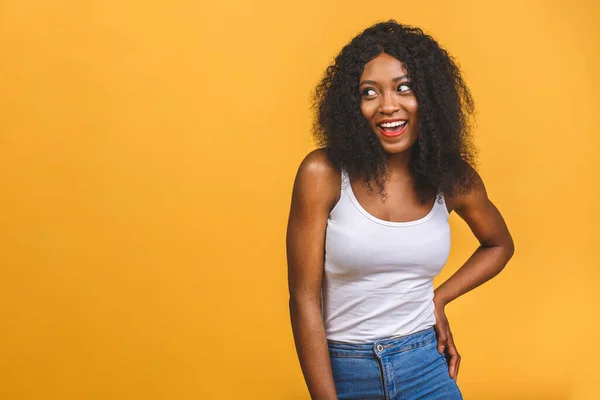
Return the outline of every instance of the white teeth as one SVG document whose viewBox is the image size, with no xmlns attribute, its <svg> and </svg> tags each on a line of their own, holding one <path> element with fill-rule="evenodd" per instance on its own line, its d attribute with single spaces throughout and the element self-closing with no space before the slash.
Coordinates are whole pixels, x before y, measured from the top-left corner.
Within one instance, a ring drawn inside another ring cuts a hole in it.
<svg viewBox="0 0 600 400">
<path fill-rule="evenodd" d="M 382 127 L 389 128 L 395 127 L 403 125 L 407 123 L 407 121 L 394 121 L 396 122 L 386 123 L 380 124 Z"/>
</svg>

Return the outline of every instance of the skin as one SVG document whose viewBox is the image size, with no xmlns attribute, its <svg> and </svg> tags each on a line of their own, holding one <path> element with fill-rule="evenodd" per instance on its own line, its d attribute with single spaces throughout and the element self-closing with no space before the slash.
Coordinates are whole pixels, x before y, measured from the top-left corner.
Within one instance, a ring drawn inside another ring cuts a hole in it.
<svg viewBox="0 0 600 400">
<path fill-rule="evenodd" d="M 289 302 L 292 327 L 301 367 L 312 399 L 337 399 L 321 312 L 321 288 L 323 276 L 325 233 L 328 215 L 340 196 L 340 172 L 331 162 L 322 148 L 310 152 L 300 164 L 294 184 L 286 240 L 288 263 Z M 354 193 L 364 209 L 379 219 L 398 222 L 410 221 L 424 217 L 432 209 L 434 198 L 427 204 L 421 204 L 413 188 L 410 171 L 411 149 L 418 137 L 419 109 L 413 92 L 403 63 L 390 55 L 383 53 L 366 64 L 360 79 L 361 110 L 387 154 L 388 175 L 386 185 L 388 196 L 385 201 L 375 194 L 369 195 L 361 177 L 352 178 L 351 183 Z M 438 351 L 445 353 L 449 363 L 449 376 L 456 380 L 460 365 L 461 357 L 457 350 L 445 311 L 447 303 L 482 284 L 500 272 L 514 253 L 513 240 L 500 213 L 488 197 L 483 182 L 475 170 L 477 184 L 469 194 L 449 196 L 445 198 L 449 213 L 455 211 L 467 224 L 480 244 L 468 261 L 434 291 L 434 297 Z M 377 127 L 381 119 L 400 118 L 409 120 L 405 133 L 396 139 L 383 136 Z"/>
</svg>

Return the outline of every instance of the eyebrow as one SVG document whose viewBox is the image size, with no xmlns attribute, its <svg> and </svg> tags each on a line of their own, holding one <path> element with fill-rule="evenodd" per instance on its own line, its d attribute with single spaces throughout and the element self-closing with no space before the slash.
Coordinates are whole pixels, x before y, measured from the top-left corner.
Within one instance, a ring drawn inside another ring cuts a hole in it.
<svg viewBox="0 0 600 400">
<path fill-rule="evenodd" d="M 359 86 L 361 86 L 365 84 L 371 84 L 376 85 L 377 83 L 376 81 L 370 80 L 364 80 L 359 83 Z M 403 76 L 399 76 L 393 79 L 392 81 L 395 82 L 408 77 L 407 75 L 401 75 Z"/>
</svg>

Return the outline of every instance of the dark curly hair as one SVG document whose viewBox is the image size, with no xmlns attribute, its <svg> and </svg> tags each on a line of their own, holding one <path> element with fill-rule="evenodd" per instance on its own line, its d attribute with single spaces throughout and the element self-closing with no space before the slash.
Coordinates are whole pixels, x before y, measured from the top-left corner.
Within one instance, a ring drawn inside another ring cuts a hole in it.
<svg viewBox="0 0 600 400">
<path fill-rule="evenodd" d="M 386 53 L 403 62 L 411 82 L 418 103 L 420 119 L 418 137 L 412 148 L 412 159 L 410 168 L 414 178 L 416 191 L 422 203 L 432 198 L 438 191 L 451 196 L 456 191 L 467 194 L 474 185 L 475 177 L 476 152 L 470 136 L 475 110 L 473 98 L 454 59 L 429 35 L 419 28 L 397 23 L 394 19 L 371 26 L 350 41 L 335 58 L 334 63 L 328 67 L 313 94 L 311 106 L 315 116 L 312 129 L 317 144 L 324 147 L 331 161 L 339 168 L 344 168 L 351 174 L 363 175 L 368 188 L 368 193 L 372 193 L 371 181 L 375 182 L 381 196 L 385 199 L 386 153 L 361 112 L 360 103 L 359 80 L 366 63 L 381 53 Z"/>
</svg>

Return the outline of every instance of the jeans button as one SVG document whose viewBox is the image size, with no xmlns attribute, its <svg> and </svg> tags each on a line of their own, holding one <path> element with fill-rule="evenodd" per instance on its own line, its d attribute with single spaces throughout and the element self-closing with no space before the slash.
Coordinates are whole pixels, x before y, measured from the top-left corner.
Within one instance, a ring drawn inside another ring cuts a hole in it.
<svg viewBox="0 0 600 400">
<path fill-rule="evenodd" d="M 380 344 L 377 345 L 377 349 L 380 353 L 383 349 L 383 346 Z"/>
</svg>

